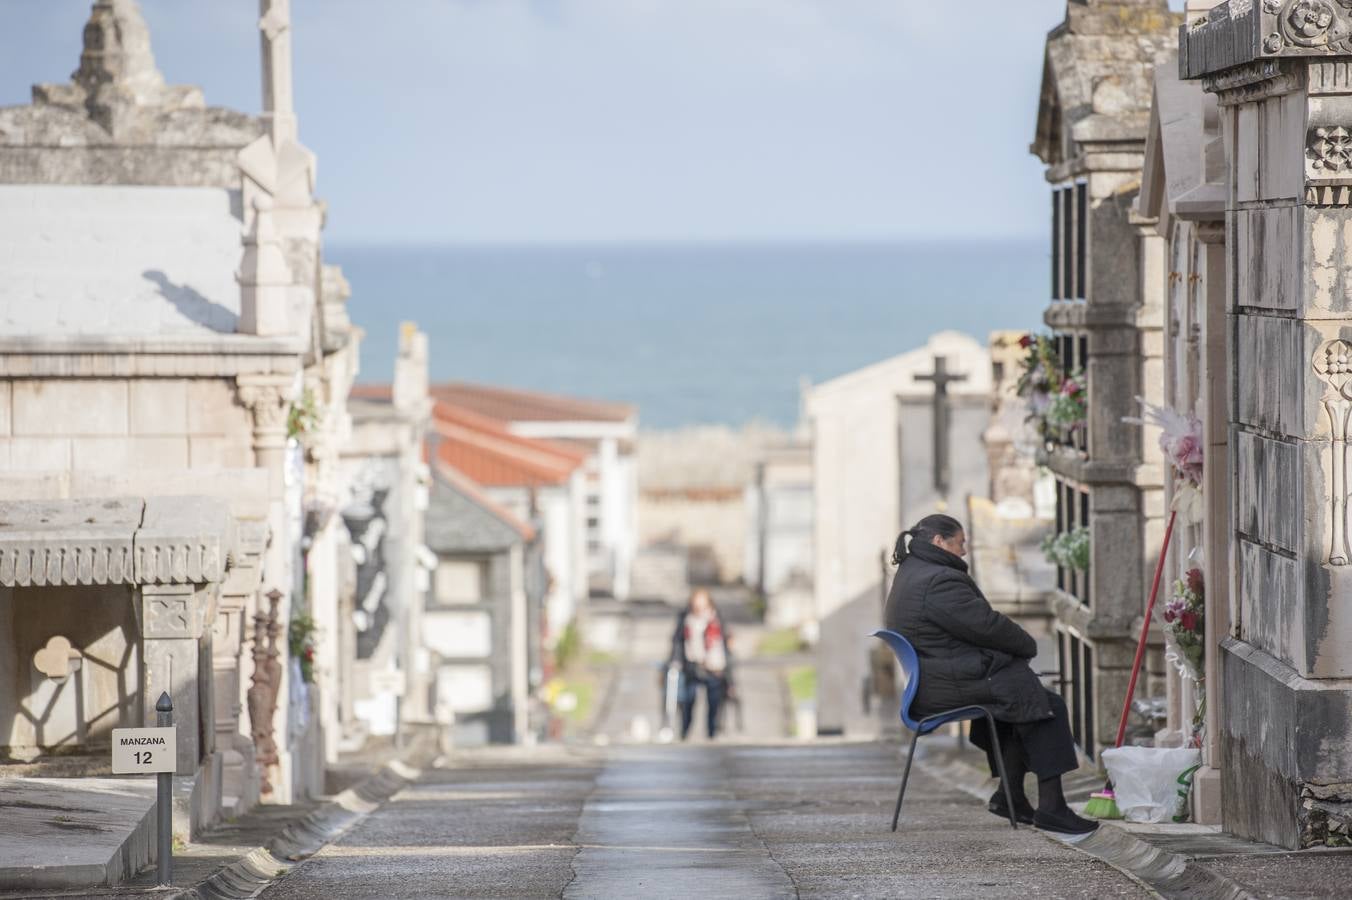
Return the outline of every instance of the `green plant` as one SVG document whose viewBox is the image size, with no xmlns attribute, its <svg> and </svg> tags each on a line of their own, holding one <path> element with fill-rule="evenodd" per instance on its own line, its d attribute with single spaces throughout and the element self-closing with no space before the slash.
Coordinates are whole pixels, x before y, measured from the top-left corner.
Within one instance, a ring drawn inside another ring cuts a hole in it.
<svg viewBox="0 0 1352 900">
<path fill-rule="evenodd" d="M 1083 571 L 1088 568 L 1090 556 L 1090 534 L 1088 528 L 1080 525 L 1070 530 L 1048 535 L 1043 538 L 1040 548 L 1048 562 L 1054 565 L 1074 570 Z"/>
<path fill-rule="evenodd" d="M 314 668 L 317 629 L 313 619 L 308 614 L 300 613 L 291 620 L 288 629 L 288 642 L 290 655 L 299 661 L 303 680 L 307 683 L 315 683 Z"/>
<path fill-rule="evenodd" d="M 793 700 L 796 704 L 816 699 L 817 694 L 817 669 L 813 666 L 803 666 L 791 669 L 787 676 L 788 689 Z"/>
<path fill-rule="evenodd" d="M 555 643 L 554 652 L 555 670 L 559 672 L 567 670 L 577 657 L 581 647 L 580 634 L 575 622 L 569 622 Z"/>
<path fill-rule="evenodd" d="M 314 393 L 307 387 L 298 401 L 292 404 L 288 412 L 287 421 L 287 437 L 298 439 L 315 431 L 319 425 L 320 415 Z"/>
<path fill-rule="evenodd" d="M 1050 335 L 1027 334 L 1020 339 L 1020 344 L 1027 352 L 1022 362 L 1022 371 L 1015 387 L 1016 394 L 1030 402 L 1035 414 L 1048 402 L 1051 396 L 1059 390 L 1061 378 L 1062 365 Z"/>
<path fill-rule="evenodd" d="M 756 649 L 756 655 L 764 657 L 782 656 L 798 652 L 804 647 L 796 628 L 791 627 L 765 633 L 761 638 Z"/>
<path fill-rule="evenodd" d="M 1062 380 L 1057 392 L 1048 405 L 1043 416 L 1043 420 L 1049 429 L 1060 431 L 1069 430 L 1073 431 L 1084 427 L 1087 419 L 1086 393 L 1083 386 L 1084 379 L 1081 373 L 1077 372 Z"/>
<path fill-rule="evenodd" d="M 1167 636 L 1169 640 L 1171 653 L 1183 666 L 1186 674 L 1194 680 L 1200 682 L 1204 676 L 1205 638 L 1205 588 L 1203 574 L 1198 568 L 1188 570 L 1184 578 L 1175 582 L 1172 597 L 1166 605 L 1163 614 Z"/>
<path fill-rule="evenodd" d="M 1047 440 L 1055 439 L 1067 430 L 1073 431 L 1083 427 L 1087 418 L 1085 380 L 1081 372 L 1066 374 L 1052 336 L 1027 334 L 1019 342 L 1027 351 L 1022 362 L 1022 371 L 1015 387 L 1015 393 L 1029 404 L 1028 420 L 1034 422 L 1041 436 Z"/>
<path fill-rule="evenodd" d="M 758 621 L 764 621 L 767 609 L 768 603 L 766 596 L 761 591 L 753 591 L 750 596 L 749 601 L 749 607 L 752 614 Z"/>
</svg>

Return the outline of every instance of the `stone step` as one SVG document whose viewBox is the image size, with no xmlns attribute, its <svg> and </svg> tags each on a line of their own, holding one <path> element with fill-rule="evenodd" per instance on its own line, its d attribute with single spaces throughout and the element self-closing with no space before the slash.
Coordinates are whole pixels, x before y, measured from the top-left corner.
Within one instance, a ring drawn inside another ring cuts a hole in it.
<svg viewBox="0 0 1352 900">
<path fill-rule="evenodd" d="M 155 814 L 156 780 L 143 778 L 0 778 L 0 880 L 0 891 L 86 887 L 122 883 L 153 861 L 156 820 Z"/>
</svg>

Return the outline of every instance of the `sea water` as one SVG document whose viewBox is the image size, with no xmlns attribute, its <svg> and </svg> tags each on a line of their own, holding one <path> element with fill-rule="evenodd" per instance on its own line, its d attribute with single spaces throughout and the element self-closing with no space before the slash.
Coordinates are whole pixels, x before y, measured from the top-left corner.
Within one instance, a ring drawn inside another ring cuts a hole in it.
<svg viewBox="0 0 1352 900">
<path fill-rule="evenodd" d="M 968 243 L 476 247 L 460 246 L 329 246 L 326 257 L 342 266 L 352 286 L 351 319 L 367 332 L 362 344 L 360 381 L 390 382 L 399 321 L 412 320 L 429 334 L 431 378 L 505 385 L 638 404 L 644 428 L 670 428 L 707 423 L 738 425 L 755 420 L 790 427 L 798 417 L 800 380 L 817 383 L 923 345 L 929 334 L 949 328 L 984 339 L 994 329 L 1037 329 L 1048 294 L 1049 259 L 1045 241 L 987 241 Z"/>
</svg>

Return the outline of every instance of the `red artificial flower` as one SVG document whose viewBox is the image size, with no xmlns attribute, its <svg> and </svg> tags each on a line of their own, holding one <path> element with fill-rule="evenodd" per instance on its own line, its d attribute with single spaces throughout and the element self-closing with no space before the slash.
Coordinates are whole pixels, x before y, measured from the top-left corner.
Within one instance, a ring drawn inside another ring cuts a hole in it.
<svg viewBox="0 0 1352 900">
<path fill-rule="evenodd" d="M 1199 568 L 1192 568 L 1185 574 L 1185 582 L 1188 589 L 1199 596 L 1204 596 L 1204 579 L 1203 574 Z"/>
<path fill-rule="evenodd" d="M 1019 347 L 1026 349 L 1031 345 L 1034 340 L 1032 334 L 1025 334 L 1019 338 Z"/>
<path fill-rule="evenodd" d="M 303 654 L 304 658 L 308 661 L 313 661 L 314 657 L 314 647 L 306 647 Z"/>
<path fill-rule="evenodd" d="M 1166 607 L 1163 614 L 1163 618 L 1166 623 L 1171 624 L 1176 620 L 1177 616 L 1173 609 L 1170 607 Z"/>
<path fill-rule="evenodd" d="M 1191 611 L 1185 611 L 1180 615 L 1179 620 L 1183 628 L 1187 631 L 1195 633 L 1199 631 L 1197 617 L 1195 613 Z"/>
</svg>

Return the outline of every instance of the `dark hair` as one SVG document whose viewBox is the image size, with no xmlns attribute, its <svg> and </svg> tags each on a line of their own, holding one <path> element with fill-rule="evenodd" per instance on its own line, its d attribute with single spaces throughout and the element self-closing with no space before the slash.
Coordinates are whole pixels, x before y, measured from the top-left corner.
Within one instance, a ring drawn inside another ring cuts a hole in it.
<svg viewBox="0 0 1352 900">
<path fill-rule="evenodd" d="M 892 559 L 893 565 L 900 565 L 909 554 L 907 537 L 912 542 L 932 543 L 934 536 L 949 540 L 963 530 L 962 524 L 953 517 L 943 514 L 932 514 L 923 518 L 911 528 L 901 532 L 896 542 Z"/>
</svg>

